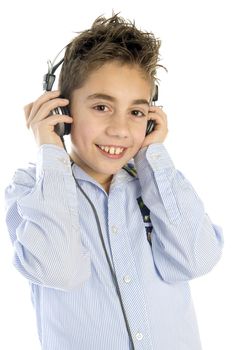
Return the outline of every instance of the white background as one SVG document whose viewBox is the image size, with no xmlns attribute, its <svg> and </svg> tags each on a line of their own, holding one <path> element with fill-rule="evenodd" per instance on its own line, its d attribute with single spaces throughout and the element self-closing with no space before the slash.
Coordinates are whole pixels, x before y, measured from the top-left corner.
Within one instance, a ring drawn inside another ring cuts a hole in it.
<svg viewBox="0 0 233 350">
<path fill-rule="evenodd" d="M 2 122 L 0 146 L 1 156 L 1 192 L 6 187 L 16 169 L 35 159 L 36 147 L 31 133 L 26 129 L 23 112 L 23 106 L 37 98 L 42 92 L 42 77 L 47 69 L 47 59 L 52 58 L 74 37 L 76 32 L 89 28 L 96 17 L 102 14 L 108 17 L 112 15 L 112 10 L 131 20 L 135 19 L 136 25 L 143 30 L 152 31 L 162 40 L 161 54 L 162 58 L 161 63 L 167 67 L 168 73 L 160 69 L 160 103 L 168 115 L 169 133 L 165 144 L 176 166 L 191 182 L 205 204 L 206 210 L 214 223 L 223 227 L 225 239 L 224 256 L 211 273 L 191 282 L 192 293 L 197 314 L 203 346 L 203 350 L 233 349 L 232 330 L 233 293 L 232 280 L 232 208 L 231 203 L 233 195 L 232 185 L 233 173 L 231 164 L 233 147 L 232 136 L 232 80 L 233 76 L 232 23 L 231 1 L 186 0 L 136 1 L 117 0 L 81 1 L 32 1 L 9 1 L 1 8 L 1 57 L 0 72 L 1 82 L 1 118 Z M 30 293 L 28 283 L 12 266 L 13 252 L 4 222 L 4 202 L 1 202 L 0 267 L 1 285 L 0 294 L 0 348 L 6 350 L 20 349 L 39 350 L 34 312 L 30 300 Z"/>
</svg>

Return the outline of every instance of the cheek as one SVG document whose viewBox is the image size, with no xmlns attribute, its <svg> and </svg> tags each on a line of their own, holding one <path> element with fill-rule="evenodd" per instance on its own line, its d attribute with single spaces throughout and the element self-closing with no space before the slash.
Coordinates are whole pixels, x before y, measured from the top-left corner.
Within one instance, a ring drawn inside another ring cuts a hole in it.
<svg viewBox="0 0 233 350">
<path fill-rule="evenodd" d="M 140 146 L 143 142 L 145 138 L 146 134 L 145 136 L 146 132 L 146 124 L 145 126 L 141 126 L 136 132 L 135 130 L 134 139 L 136 144 Z"/>
<path fill-rule="evenodd" d="M 98 132 L 98 127 L 92 123 L 87 121 L 83 119 L 79 121 L 78 120 L 73 123 L 72 125 L 71 134 L 71 138 L 72 142 L 79 146 L 82 145 L 86 145 L 86 146 L 94 141 Z"/>
<path fill-rule="evenodd" d="M 75 121 L 77 122 L 73 122 L 71 130 L 71 138 L 72 142 L 76 144 L 76 145 L 84 142 L 87 138 L 88 135 L 90 138 L 90 132 L 88 132 L 88 128 L 86 124 L 84 123 L 79 122 Z"/>
</svg>

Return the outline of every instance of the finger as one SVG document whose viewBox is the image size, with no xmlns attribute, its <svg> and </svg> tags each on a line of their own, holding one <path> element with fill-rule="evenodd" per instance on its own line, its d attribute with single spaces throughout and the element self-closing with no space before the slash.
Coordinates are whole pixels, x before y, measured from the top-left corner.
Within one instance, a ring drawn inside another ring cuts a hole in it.
<svg viewBox="0 0 233 350">
<path fill-rule="evenodd" d="M 150 113 L 148 116 L 148 120 L 154 120 L 158 123 L 156 124 L 167 124 L 167 117 L 165 113 L 161 114 L 160 114 L 156 112 L 152 112 L 154 113 Z"/>
<path fill-rule="evenodd" d="M 73 118 L 69 116 L 65 115 L 52 115 L 47 118 L 40 121 L 39 124 L 41 125 L 54 126 L 59 123 L 71 123 L 73 122 Z"/>
<path fill-rule="evenodd" d="M 24 113 L 26 121 L 27 126 L 28 126 L 27 121 L 31 112 L 33 105 L 33 103 L 30 103 L 25 106 L 24 107 Z"/>
<path fill-rule="evenodd" d="M 41 105 L 35 116 L 32 111 L 27 122 L 29 126 L 32 121 L 35 122 L 33 123 L 41 121 L 43 119 L 47 118 L 50 114 L 52 110 L 58 107 L 66 106 L 69 102 L 67 99 L 55 98 L 57 99 L 50 100 Z"/>
<path fill-rule="evenodd" d="M 54 130 L 55 125 L 56 125 L 59 123 L 71 123 L 73 122 L 73 118 L 69 116 L 65 115 L 53 115 L 49 117 L 40 121 L 41 122 L 33 123 L 32 121 L 31 127 L 32 131 L 36 134 L 41 133 L 53 132 Z"/>
<path fill-rule="evenodd" d="M 158 119 L 155 120 L 154 132 L 157 134 L 159 133 L 157 132 L 163 132 L 167 130 L 168 130 L 168 126 L 166 122 L 163 120 L 158 118 Z"/>
<path fill-rule="evenodd" d="M 149 110 L 150 115 L 152 113 L 157 113 L 157 114 L 165 116 L 167 119 L 167 115 L 166 114 L 161 107 L 162 106 L 151 106 Z"/>
<path fill-rule="evenodd" d="M 37 113 L 41 106 L 42 105 L 48 101 L 56 98 L 60 95 L 60 91 L 58 90 L 54 90 L 56 91 L 48 91 L 44 92 L 44 94 L 39 97 L 35 102 L 34 100 L 33 106 L 31 110 L 31 112 L 34 116 Z"/>
</svg>

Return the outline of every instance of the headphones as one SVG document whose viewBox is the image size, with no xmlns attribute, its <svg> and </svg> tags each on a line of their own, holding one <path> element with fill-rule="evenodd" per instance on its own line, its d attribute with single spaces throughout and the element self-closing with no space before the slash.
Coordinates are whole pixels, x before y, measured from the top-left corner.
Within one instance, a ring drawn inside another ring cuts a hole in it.
<svg viewBox="0 0 233 350">
<path fill-rule="evenodd" d="M 44 75 L 43 80 L 43 90 L 46 91 L 51 91 L 56 78 L 55 74 L 54 74 L 58 67 L 63 63 L 64 59 L 64 58 L 61 60 L 55 65 L 52 64 L 51 61 L 48 61 L 48 72 Z M 57 134 L 61 137 L 70 134 L 71 130 L 71 124 L 67 123 L 59 123 L 55 126 L 55 130 Z M 70 115 L 69 107 L 65 106 L 63 107 L 58 107 L 51 111 L 52 114 L 64 115 Z"/>
<path fill-rule="evenodd" d="M 64 62 L 64 58 L 59 61 L 55 66 L 54 63 L 56 59 L 59 54 L 58 54 L 52 63 L 49 59 L 48 64 L 48 72 L 44 75 L 43 80 L 43 90 L 46 91 L 51 91 L 56 78 L 55 74 L 54 74 L 58 67 Z M 65 135 L 69 135 L 71 131 L 71 124 L 69 123 L 58 123 L 55 127 L 55 131 L 62 139 L 64 142 L 63 137 Z M 51 114 L 66 115 L 70 115 L 70 113 L 69 109 L 66 105 L 65 107 L 58 107 L 51 111 Z M 156 122 L 153 120 L 149 120 L 147 125 L 146 134 L 147 135 L 152 132 L 155 128 Z M 152 105 L 156 105 L 155 104 L 158 99 L 158 86 L 156 83 L 155 87 L 155 91 L 154 95 L 152 99 Z"/>
</svg>

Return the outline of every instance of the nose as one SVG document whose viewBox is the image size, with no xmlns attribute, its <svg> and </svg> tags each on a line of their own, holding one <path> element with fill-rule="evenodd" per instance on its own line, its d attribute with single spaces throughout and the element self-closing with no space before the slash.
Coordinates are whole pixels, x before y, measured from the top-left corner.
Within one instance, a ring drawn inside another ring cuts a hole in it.
<svg viewBox="0 0 233 350">
<path fill-rule="evenodd" d="M 108 135 L 108 136 L 120 138 L 128 138 L 129 136 L 129 128 L 127 120 L 128 119 L 124 116 L 120 116 L 119 114 L 117 115 L 112 115 L 111 120 L 108 125 L 106 131 L 106 132 Z"/>
</svg>

